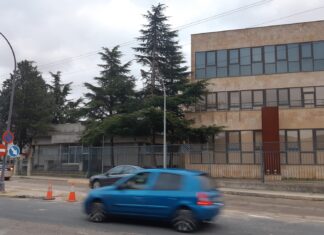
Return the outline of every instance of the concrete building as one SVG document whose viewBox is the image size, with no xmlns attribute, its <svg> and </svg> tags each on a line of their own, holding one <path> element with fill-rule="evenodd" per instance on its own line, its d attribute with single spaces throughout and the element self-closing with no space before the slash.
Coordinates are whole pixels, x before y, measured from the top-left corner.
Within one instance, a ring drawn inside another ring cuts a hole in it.
<svg viewBox="0 0 324 235">
<path fill-rule="evenodd" d="M 208 93 L 203 101 L 195 108 L 194 112 L 187 113 L 187 118 L 194 119 L 197 126 L 214 124 L 225 127 L 225 132 L 219 135 L 215 140 L 214 149 L 199 159 L 191 159 L 188 163 L 188 168 L 206 170 L 209 164 L 203 163 L 212 163 L 212 175 L 222 177 L 234 177 L 257 178 L 261 176 L 263 172 L 260 163 L 264 160 L 264 173 L 270 178 L 324 179 L 324 21 L 300 23 L 206 33 L 192 35 L 192 50 L 191 54 L 192 74 L 191 80 L 208 80 Z"/>
</svg>

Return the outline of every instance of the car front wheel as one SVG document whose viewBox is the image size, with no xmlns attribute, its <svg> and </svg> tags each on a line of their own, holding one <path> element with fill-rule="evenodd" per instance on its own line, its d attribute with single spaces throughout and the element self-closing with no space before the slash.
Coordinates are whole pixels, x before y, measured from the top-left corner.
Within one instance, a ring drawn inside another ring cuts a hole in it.
<svg viewBox="0 0 324 235">
<path fill-rule="evenodd" d="M 97 180 L 93 182 L 93 188 L 100 188 L 101 186 L 100 182 Z"/>
<path fill-rule="evenodd" d="M 176 213 L 172 221 L 172 224 L 175 230 L 179 232 L 188 233 L 192 232 L 198 229 L 198 222 L 195 218 L 191 210 L 187 209 L 179 209 Z"/>
<path fill-rule="evenodd" d="M 88 215 L 88 219 L 92 222 L 98 222 L 96 223 L 103 222 L 106 218 L 106 213 L 104 209 L 104 204 L 102 202 L 96 201 L 97 202 L 93 202 L 90 206 L 90 213 Z"/>
</svg>

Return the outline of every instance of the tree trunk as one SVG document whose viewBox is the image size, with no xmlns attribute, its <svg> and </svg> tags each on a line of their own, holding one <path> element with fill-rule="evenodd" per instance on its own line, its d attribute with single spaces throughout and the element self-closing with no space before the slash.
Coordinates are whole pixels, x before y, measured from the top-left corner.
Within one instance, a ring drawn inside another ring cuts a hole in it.
<svg viewBox="0 0 324 235">
<path fill-rule="evenodd" d="M 28 156 L 27 171 L 27 176 L 31 176 L 32 170 L 32 158 L 33 154 L 34 146 L 31 146 L 29 152 L 28 151 Z"/>
</svg>

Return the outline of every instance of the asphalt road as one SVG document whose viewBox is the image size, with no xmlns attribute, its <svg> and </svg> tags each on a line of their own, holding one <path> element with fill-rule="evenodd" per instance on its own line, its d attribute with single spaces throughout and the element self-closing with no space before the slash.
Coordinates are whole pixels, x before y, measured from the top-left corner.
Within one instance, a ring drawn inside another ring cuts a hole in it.
<svg viewBox="0 0 324 235">
<path fill-rule="evenodd" d="M 116 220 L 109 222 L 99 224 L 88 222 L 82 211 L 82 204 L 54 201 L 44 201 L 36 199 L 19 199 L 0 197 L 0 235 L 21 235 L 42 234 L 46 235 L 63 234 L 89 235 L 114 234 L 152 234 L 156 235 L 173 234 L 177 234 L 166 224 L 138 221 L 134 221 Z M 323 202 L 309 202 L 309 206 L 313 208 L 308 213 L 300 214 L 296 209 L 301 202 L 293 200 L 282 203 L 281 212 L 278 208 L 271 211 L 267 210 L 273 204 L 273 200 L 258 201 L 261 199 L 248 197 L 240 198 L 225 199 L 232 202 L 229 207 L 225 209 L 221 216 L 195 234 L 218 234 L 227 235 L 231 234 L 250 235 L 268 234 L 283 235 L 287 235 L 291 234 L 295 235 L 314 234 L 323 235 L 324 227 L 324 217 L 320 217 L 322 210 L 317 208 L 323 208 Z M 247 200 L 251 205 L 253 201 L 257 201 L 257 208 L 260 204 L 264 204 L 264 210 L 253 210 L 253 206 L 247 206 L 247 208 L 240 208 L 239 204 L 243 205 Z M 290 214 L 286 212 L 290 212 L 289 208 L 293 208 Z M 233 202 L 237 201 L 237 207 Z M 280 204 L 276 206 L 280 209 Z M 310 212 L 315 211 L 314 215 Z"/>
</svg>

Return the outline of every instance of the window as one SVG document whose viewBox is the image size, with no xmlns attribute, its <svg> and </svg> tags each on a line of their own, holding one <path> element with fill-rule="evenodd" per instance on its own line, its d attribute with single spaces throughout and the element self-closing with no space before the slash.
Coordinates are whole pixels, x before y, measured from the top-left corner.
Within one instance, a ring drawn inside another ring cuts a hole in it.
<svg viewBox="0 0 324 235">
<path fill-rule="evenodd" d="M 126 187 L 126 189 L 133 189 L 138 190 L 145 189 L 147 187 L 148 179 L 150 174 L 146 172 L 142 172 L 132 177 L 124 183 Z"/>
<path fill-rule="evenodd" d="M 196 69 L 196 79 L 202 79 L 206 77 L 205 74 L 205 69 Z"/>
<path fill-rule="evenodd" d="M 299 142 L 298 131 L 296 130 L 287 130 L 287 151 L 299 151 Z"/>
<path fill-rule="evenodd" d="M 317 71 L 324 70 L 324 41 L 319 41 L 321 42 L 314 42 L 313 45 L 314 65 L 314 70 Z"/>
<path fill-rule="evenodd" d="M 244 109 L 252 109 L 252 91 L 241 91 L 241 108 Z"/>
<path fill-rule="evenodd" d="M 228 151 L 240 151 L 240 132 L 238 131 L 231 131 L 227 132 L 227 139 L 228 147 Z"/>
<path fill-rule="evenodd" d="M 313 150 L 313 131 L 311 130 L 300 130 L 300 143 L 301 151 L 307 151 L 312 152 Z"/>
<path fill-rule="evenodd" d="M 241 150 L 247 152 L 252 152 L 253 150 L 253 131 L 241 131 Z"/>
<path fill-rule="evenodd" d="M 276 106 L 278 105 L 277 98 L 277 90 L 275 89 L 268 89 L 270 90 L 266 90 L 266 106 Z"/>
<path fill-rule="evenodd" d="M 230 106 L 231 110 L 233 108 L 239 108 L 240 106 L 240 94 L 237 90 L 236 92 L 230 92 Z"/>
<path fill-rule="evenodd" d="M 229 76 L 239 76 L 239 50 L 237 49 L 232 49 L 234 50 L 229 50 L 229 61 L 230 65 L 229 66 Z"/>
<path fill-rule="evenodd" d="M 324 130 L 315 130 L 316 142 L 316 149 L 319 150 L 324 150 Z"/>
<path fill-rule="evenodd" d="M 263 70 L 262 53 L 262 48 L 260 47 L 256 47 L 258 48 L 252 48 L 252 74 L 255 75 L 263 74 Z"/>
<path fill-rule="evenodd" d="M 215 52 L 208 52 L 206 53 L 207 55 L 207 61 L 206 74 L 206 78 L 212 78 L 216 77 L 216 57 Z"/>
<path fill-rule="evenodd" d="M 324 87 L 316 87 L 316 105 L 319 106 L 324 106 Z"/>
<path fill-rule="evenodd" d="M 205 53 L 203 52 L 196 52 L 196 68 L 205 68 Z"/>
<path fill-rule="evenodd" d="M 208 108 L 212 108 L 216 107 L 216 93 L 208 93 L 207 96 L 207 106 Z"/>
<path fill-rule="evenodd" d="M 227 92 L 218 92 L 217 95 L 217 106 L 219 110 L 224 110 L 228 109 L 228 99 Z"/>
<path fill-rule="evenodd" d="M 284 152 L 285 150 L 286 152 L 286 144 L 285 146 L 286 142 L 286 134 L 285 130 L 280 130 L 279 133 L 280 149 L 280 151 Z"/>
<path fill-rule="evenodd" d="M 177 174 L 165 173 L 160 173 L 160 174 L 158 177 L 156 184 L 153 188 L 155 190 L 180 190 L 181 188 L 181 186 L 182 176 Z"/>
<path fill-rule="evenodd" d="M 289 105 L 288 89 L 280 89 L 278 90 L 279 100 L 279 105 L 281 106 L 285 106 Z"/>
<path fill-rule="evenodd" d="M 253 93 L 253 107 L 260 107 L 264 105 L 263 95 L 263 91 L 261 90 L 254 90 Z"/>
<path fill-rule="evenodd" d="M 265 74 L 272 74 L 276 72 L 275 57 L 275 47 L 273 46 L 265 46 L 264 48 L 265 66 Z"/>
<path fill-rule="evenodd" d="M 250 48 L 241 48 L 240 51 L 240 68 L 241 74 L 242 76 L 246 76 L 251 75 L 251 52 Z"/>
<path fill-rule="evenodd" d="M 219 152 L 226 151 L 226 141 L 225 132 L 223 132 L 219 133 L 216 137 L 215 135 L 215 151 L 221 151 Z"/>
<path fill-rule="evenodd" d="M 295 107 L 301 107 L 302 105 L 302 99 L 301 92 L 301 88 L 290 88 L 290 106 Z"/>
<path fill-rule="evenodd" d="M 254 150 L 259 151 L 257 150 L 262 150 L 262 132 L 260 131 L 254 131 Z"/>
<path fill-rule="evenodd" d="M 228 65 L 227 50 L 219 50 L 221 51 L 217 51 L 217 77 L 227 77 L 228 75 L 227 71 Z"/>
<path fill-rule="evenodd" d="M 299 44 L 288 44 L 288 71 L 291 72 L 299 72 L 300 70 L 300 66 L 299 59 L 300 61 L 299 54 Z"/>
<path fill-rule="evenodd" d="M 276 59 L 277 59 L 276 63 L 277 69 L 277 73 L 286 73 L 288 71 L 287 66 L 287 52 L 286 45 L 278 45 L 280 46 L 276 46 Z"/>
<path fill-rule="evenodd" d="M 302 58 L 301 63 L 302 67 L 301 70 L 304 71 L 313 71 L 313 67 L 312 52 L 312 44 L 310 43 L 304 43 L 302 44 L 301 45 L 301 56 Z"/>
<path fill-rule="evenodd" d="M 313 106 L 314 104 L 314 97 L 315 99 L 314 88 L 312 87 L 306 87 L 308 88 L 303 88 L 303 95 L 304 105 L 307 106 Z"/>
</svg>

